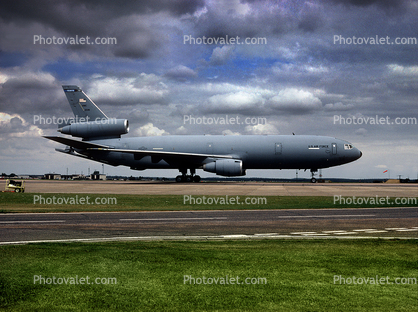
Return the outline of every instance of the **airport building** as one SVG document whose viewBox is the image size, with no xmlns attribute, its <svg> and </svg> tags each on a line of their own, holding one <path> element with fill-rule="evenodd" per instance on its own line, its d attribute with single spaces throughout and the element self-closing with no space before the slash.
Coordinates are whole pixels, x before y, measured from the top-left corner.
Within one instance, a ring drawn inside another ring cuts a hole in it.
<svg viewBox="0 0 418 312">
<path fill-rule="evenodd" d="M 91 173 L 90 179 L 91 177 L 91 180 L 106 180 L 106 174 L 100 174 L 100 172 L 98 171 L 94 171 L 92 175 Z"/>
<path fill-rule="evenodd" d="M 61 179 L 61 175 L 60 174 L 52 173 L 48 173 L 44 175 L 44 178 L 48 180 L 59 180 Z"/>
</svg>

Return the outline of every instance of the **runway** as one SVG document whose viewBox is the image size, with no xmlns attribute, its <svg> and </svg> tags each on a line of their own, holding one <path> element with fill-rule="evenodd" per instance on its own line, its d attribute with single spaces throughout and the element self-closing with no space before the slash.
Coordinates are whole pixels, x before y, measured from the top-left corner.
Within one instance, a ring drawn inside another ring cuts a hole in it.
<svg viewBox="0 0 418 312">
<path fill-rule="evenodd" d="M 405 237 L 418 238 L 418 207 L 412 208 L 335 209 L 258 210 L 147 212 L 78 213 L 0 214 L 0 244 L 37 241 L 78 240 L 149 239 L 213 238 L 232 239 L 291 237 L 295 238 L 310 237 Z M 180 183 L 171 182 L 119 181 L 66 181 L 30 180 L 25 182 L 27 193 L 110 194 L 169 195 L 202 195 L 277 196 L 340 196 L 418 197 L 418 184 L 408 184 L 310 183 L 226 182 Z"/>
<path fill-rule="evenodd" d="M 139 212 L 89 213 L 46 213 L 42 214 L 30 213 L 0 215 L 0 244 L 22 243 L 42 241 L 91 240 L 102 240 L 159 239 L 175 238 L 182 239 L 209 237 L 225 239 L 290 237 L 294 238 L 311 237 L 384 237 L 413 238 L 418 239 L 418 208 L 372 208 L 370 209 L 350 209 L 244 210 L 214 211 Z"/>
<path fill-rule="evenodd" d="M 213 182 L 191 183 L 131 181 L 77 181 L 29 180 L 25 182 L 26 192 L 33 193 L 66 193 L 81 194 L 85 193 L 104 194 L 127 194 L 150 195 L 221 195 L 264 196 L 332 196 L 336 195 L 347 196 L 363 196 L 418 197 L 418 184 L 348 183 L 279 183 L 257 182 Z M 0 187 L 4 188 L 5 182 L 3 182 Z"/>
</svg>

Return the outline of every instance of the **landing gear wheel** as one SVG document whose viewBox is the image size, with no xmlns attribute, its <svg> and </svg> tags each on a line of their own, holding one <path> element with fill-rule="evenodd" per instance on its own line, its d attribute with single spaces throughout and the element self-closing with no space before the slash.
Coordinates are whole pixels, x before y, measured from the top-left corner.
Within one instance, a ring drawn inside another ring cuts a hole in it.
<svg viewBox="0 0 418 312">
<path fill-rule="evenodd" d="M 310 170 L 311 172 L 311 181 L 312 183 L 316 183 L 317 181 L 316 177 L 315 179 L 315 173 L 319 170 L 317 169 L 312 169 Z"/>
<path fill-rule="evenodd" d="M 196 171 L 194 168 L 190 169 L 190 175 L 187 175 L 187 169 L 183 168 L 178 169 L 181 173 L 181 175 L 178 175 L 175 179 L 176 182 L 188 182 L 186 183 L 195 182 L 200 182 L 201 178 L 199 177 L 201 176 L 195 175 Z"/>
</svg>

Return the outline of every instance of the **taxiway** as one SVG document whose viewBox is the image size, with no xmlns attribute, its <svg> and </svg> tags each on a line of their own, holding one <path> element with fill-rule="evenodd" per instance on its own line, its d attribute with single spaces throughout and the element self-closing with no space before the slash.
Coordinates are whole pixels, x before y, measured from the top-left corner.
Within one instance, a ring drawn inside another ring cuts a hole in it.
<svg viewBox="0 0 418 312">
<path fill-rule="evenodd" d="M 0 244 L 39 241 L 85 239 L 128 239 L 150 237 L 207 237 L 214 236 L 228 238 L 273 236 L 310 237 L 326 236 L 331 237 L 341 236 L 398 237 L 418 238 L 418 208 L 371 208 L 369 209 L 329 209 L 265 210 L 195 211 L 137 212 L 69 213 L 46 213 L 40 214 L 32 213 L 4 214 L 0 215 Z"/>
</svg>

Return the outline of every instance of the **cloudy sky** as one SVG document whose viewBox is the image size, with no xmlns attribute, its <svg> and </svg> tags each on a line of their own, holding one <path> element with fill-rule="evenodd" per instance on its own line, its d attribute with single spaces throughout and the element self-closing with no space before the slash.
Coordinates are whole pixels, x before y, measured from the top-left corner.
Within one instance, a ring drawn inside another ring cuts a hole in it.
<svg viewBox="0 0 418 312">
<path fill-rule="evenodd" d="M 59 0 L 51 2 L 47 0 L 33 1 L 0 1 L 0 172 L 28 174 L 79 172 L 101 169 L 101 164 L 58 153 L 53 150 L 61 145 L 44 139 L 41 135 L 56 135 L 57 124 L 42 124 L 34 119 L 53 117 L 72 117 L 72 112 L 61 88 L 62 84 L 78 84 L 108 116 L 130 119 L 130 136 L 206 134 L 238 135 L 243 134 L 313 134 L 337 137 L 351 142 L 363 152 L 363 157 L 354 163 L 323 170 L 324 177 L 377 178 L 401 176 L 416 178 L 418 173 L 417 119 L 418 79 L 418 2 L 395 0 L 254 1 L 166 0 L 118 2 L 93 0 L 81 1 Z M 218 124 L 204 125 L 185 122 L 185 118 L 221 117 L 260 118 L 266 122 L 232 125 Z M 107 174 L 176 176 L 178 171 L 132 171 L 128 168 L 104 166 Z M 274 177 L 295 177 L 295 170 L 249 170 L 247 176 Z M 62 41 L 76 37 L 90 40 L 116 38 L 116 44 L 66 44 Z M 230 44 L 221 44 L 220 39 L 235 38 Z M 374 124 L 375 119 L 384 117 L 386 124 Z M 55 38 L 60 40 L 62 44 L 47 44 Z M 300 177 L 309 177 L 309 172 L 301 173 Z"/>
</svg>

